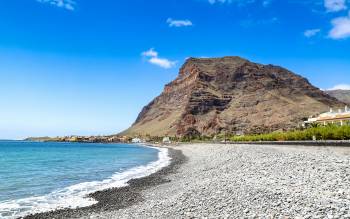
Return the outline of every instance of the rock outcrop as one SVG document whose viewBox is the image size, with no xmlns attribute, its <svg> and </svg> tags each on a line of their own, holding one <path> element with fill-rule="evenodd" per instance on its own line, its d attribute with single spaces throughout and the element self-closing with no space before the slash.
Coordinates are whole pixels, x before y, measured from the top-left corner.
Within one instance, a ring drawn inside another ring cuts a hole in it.
<svg viewBox="0 0 350 219">
<path fill-rule="evenodd" d="M 326 111 L 331 107 L 344 107 L 343 103 L 310 84 L 308 80 L 281 67 L 270 65 L 257 64 L 238 57 L 226 57 L 222 58 L 189 58 L 181 69 L 177 78 L 165 86 L 163 93 L 142 109 L 135 123 L 122 134 L 161 136 L 168 135 L 173 136 L 196 135 L 212 135 L 224 132 L 240 134 L 247 134 L 267 132 L 296 128 L 306 117 Z"/>
</svg>

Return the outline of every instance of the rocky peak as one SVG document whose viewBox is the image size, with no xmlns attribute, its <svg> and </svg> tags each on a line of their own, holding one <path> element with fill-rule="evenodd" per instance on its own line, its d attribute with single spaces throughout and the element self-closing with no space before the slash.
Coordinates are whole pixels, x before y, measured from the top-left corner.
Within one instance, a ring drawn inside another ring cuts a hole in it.
<svg viewBox="0 0 350 219">
<path fill-rule="evenodd" d="M 332 97 L 310 84 L 308 80 L 288 70 L 278 66 L 257 64 L 236 56 L 219 58 L 189 58 L 181 68 L 178 77 L 173 81 L 165 86 L 164 92 L 143 109 L 133 126 L 125 132 L 129 134 L 170 135 L 185 135 L 189 133 L 199 133 L 205 135 L 212 135 L 223 131 L 237 133 L 258 133 L 279 130 L 285 130 L 295 128 L 307 117 L 327 110 L 331 106 L 344 106 L 341 102 Z"/>
</svg>

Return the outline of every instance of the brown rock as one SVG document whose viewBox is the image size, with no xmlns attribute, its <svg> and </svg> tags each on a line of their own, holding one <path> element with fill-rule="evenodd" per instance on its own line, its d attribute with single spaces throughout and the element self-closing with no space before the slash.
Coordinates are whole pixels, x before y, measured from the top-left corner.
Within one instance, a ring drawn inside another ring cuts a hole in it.
<svg viewBox="0 0 350 219">
<path fill-rule="evenodd" d="M 192 58 L 188 59 L 181 69 L 177 78 L 165 86 L 164 92 L 143 109 L 133 126 L 122 134 L 134 135 L 136 134 L 157 136 L 170 135 L 184 136 L 190 133 L 206 135 L 213 135 L 224 131 L 234 133 L 259 133 L 280 130 L 286 130 L 296 128 L 306 117 L 326 111 L 331 107 L 344 107 L 343 103 L 310 84 L 308 80 L 285 69 L 277 66 L 256 64 L 239 57 L 226 57 L 222 58 L 204 59 Z"/>
</svg>

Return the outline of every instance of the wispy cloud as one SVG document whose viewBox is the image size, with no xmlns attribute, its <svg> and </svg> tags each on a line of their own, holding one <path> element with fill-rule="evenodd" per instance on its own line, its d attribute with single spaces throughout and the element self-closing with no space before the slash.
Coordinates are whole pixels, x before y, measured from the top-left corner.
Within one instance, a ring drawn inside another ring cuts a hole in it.
<svg viewBox="0 0 350 219">
<path fill-rule="evenodd" d="M 233 1 L 229 0 L 208 0 L 210 4 L 220 3 L 231 2 Z"/>
<path fill-rule="evenodd" d="M 176 65 L 176 61 L 172 61 L 168 59 L 164 58 L 160 58 L 158 52 L 153 49 L 155 48 L 152 48 L 148 50 L 144 52 L 143 51 L 141 55 L 146 58 L 149 63 L 156 65 L 163 68 L 168 69 L 173 67 Z"/>
<path fill-rule="evenodd" d="M 76 2 L 72 0 L 37 0 L 37 2 L 42 3 L 50 4 L 51 5 L 62 8 L 72 11 L 76 9 L 75 8 Z"/>
<path fill-rule="evenodd" d="M 192 26 L 193 24 L 190 20 L 186 19 L 187 20 L 175 20 L 171 18 L 169 18 L 168 17 L 167 22 L 169 25 L 169 27 L 183 27 Z"/>
<path fill-rule="evenodd" d="M 340 11 L 345 10 L 347 9 L 346 2 L 346 0 L 324 0 L 324 5 L 327 11 L 330 12 L 336 12 Z"/>
<path fill-rule="evenodd" d="M 331 39 L 344 39 L 350 37 L 350 13 L 349 11 L 349 15 L 344 17 L 339 17 L 332 20 L 331 22 L 333 26 L 328 35 Z"/>
<path fill-rule="evenodd" d="M 214 4 L 218 3 L 225 4 L 223 3 L 231 4 L 231 3 L 235 4 L 239 6 L 244 6 L 249 4 L 256 3 L 260 4 L 264 7 L 268 7 L 272 2 L 274 0 L 204 0 L 206 1 L 210 3 L 210 4 Z"/>
<path fill-rule="evenodd" d="M 308 29 L 310 30 L 306 30 L 304 33 L 304 36 L 308 38 L 310 38 L 318 34 L 321 30 L 319 29 Z"/>
<path fill-rule="evenodd" d="M 223 3 L 235 3 L 239 5 L 244 5 L 246 4 L 253 3 L 257 0 L 207 0 L 210 4 Z"/>
<path fill-rule="evenodd" d="M 335 85 L 335 86 L 327 90 L 350 90 L 350 85 L 348 84 L 338 84 L 340 85 Z"/>
<path fill-rule="evenodd" d="M 142 53 L 142 56 L 147 57 L 158 57 L 158 52 L 153 49 L 155 48 L 152 48 Z"/>
</svg>

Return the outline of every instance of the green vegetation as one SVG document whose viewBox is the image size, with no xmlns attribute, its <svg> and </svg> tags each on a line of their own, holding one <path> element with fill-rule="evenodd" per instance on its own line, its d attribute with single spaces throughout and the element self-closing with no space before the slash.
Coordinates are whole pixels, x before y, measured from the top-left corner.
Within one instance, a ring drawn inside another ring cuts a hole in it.
<svg viewBox="0 0 350 219">
<path fill-rule="evenodd" d="M 317 140 L 350 140 L 350 124 L 342 126 L 336 125 L 337 124 L 331 125 L 331 124 L 326 126 L 316 125 L 312 127 L 306 129 L 302 129 L 284 132 L 280 131 L 271 133 L 263 134 L 249 135 L 245 135 L 239 136 L 226 133 L 222 133 L 215 136 L 185 136 L 180 138 L 174 137 L 171 138 L 171 141 L 176 142 L 184 142 L 182 143 L 191 142 L 201 142 L 220 141 L 243 142 L 266 141 L 301 141 L 314 140 L 314 138 Z"/>
<path fill-rule="evenodd" d="M 350 140 L 350 126 L 348 125 L 341 126 L 335 125 L 328 125 L 326 126 L 317 126 L 302 130 L 297 130 L 285 132 L 275 132 L 267 134 L 250 135 L 240 136 L 230 136 L 228 139 L 231 141 L 284 141 L 313 140 L 314 136 L 318 140 Z"/>
<path fill-rule="evenodd" d="M 204 136 L 183 136 L 185 137 L 174 139 L 181 142 L 206 142 L 214 140 L 212 136 L 206 136 L 202 135 Z"/>
<path fill-rule="evenodd" d="M 219 142 L 223 141 L 240 142 L 272 141 L 301 141 L 314 140 L 314 138 L 317 140 L 350 140 L 350 125 L 349 123 L 346 125 L 340 126 L 336 124 L 332 125 L 332 124 L 326 126 L 316 125 L 312 127 L 306 129 L 302 129 L 284 132 L 276 132 L 264 134 L 249 135 L 245 135 L 239 136 L 230 134 L 226 132 L 215 135 L 209 136 L 199 135 L 199 134 L 183 136 L 182 137 L 174 136 L 170 137 L 171 142 L 193 143 L 208 142 Z M 78 142 L 114 142 L 116 141 L 111 141 L 106 137 L 93 137 L 93 140 L 89 139 L 92 137 L 85 139 L 82 137 L 77 137 L 71 136 L 73 137 L 53 138 L 46 137 L 32 138 L 28 138 L 25 140 L 34 141 L 55 141 Z M 149 136 L 151 135 L 142 136 L 138 136 L 148 142 L 154 142 L 161 143 L 163 140 L 163 136 Z M 132 138 L 128 138 L 125 142 L 130 142 Z"/>
</svg>

